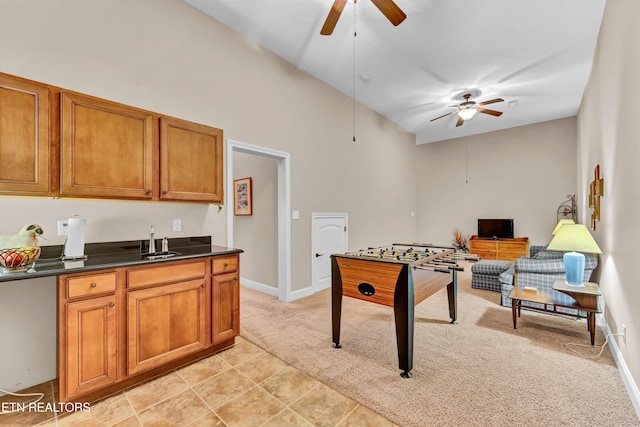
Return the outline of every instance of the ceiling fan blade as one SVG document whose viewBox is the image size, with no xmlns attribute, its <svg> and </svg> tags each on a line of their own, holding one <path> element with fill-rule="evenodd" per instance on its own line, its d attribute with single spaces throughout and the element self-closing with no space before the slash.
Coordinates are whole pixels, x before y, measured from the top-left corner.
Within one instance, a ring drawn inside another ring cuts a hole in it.
<svg viewBox="0 0 640 427">
<path fill-rule="evenodd" d="M 371 0 L 374 4 L 394 26 L 398 25 L 406 19 L 406 14 L 391 0 Z"/>
<path fill-rule="evenodd" d="M 337 23 L 346 4 L 346 0 L 335 0 L 323 26 L 320 33 L 322 35 L 331 35 Z"/>
<path fill-rule="evenodd" d="M 448 113 L 443 115 L 430 120 L 432 122 L 439 119 L 450 115 L 454 113 L 452 112 Z"/>
<path fill-rule="evenodd" d="M 488 109 L 482 108 L 478 108 L 477 110 L 478 112 L 487 114 L 492 115 L 498 117 L 502 115 L 503 113 L 499 111 Z"/>
<path fill-rule="evenodd" d="M 456 127 L 459 127 L 463 125 L 465 121 L 462 117 L 459 117 L 457 123 L 456 122 Z"/>
<path fill-rule="evenodd" d="M 478 105 L 483 106 L 481 105 L 486 105 L 494 103 L 503 102 L 504 100 L 500 98 L 497 98 L 492 100 L 481 102 L 479 102 Z"/>
</svg>

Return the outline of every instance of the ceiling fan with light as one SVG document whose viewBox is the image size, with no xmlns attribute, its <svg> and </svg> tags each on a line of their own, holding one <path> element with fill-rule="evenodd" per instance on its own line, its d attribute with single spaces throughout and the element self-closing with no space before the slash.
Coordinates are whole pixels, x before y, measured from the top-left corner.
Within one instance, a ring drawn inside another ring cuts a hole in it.
<svg viewBox="0 0 640 427">
<path fill-rule="evenodd" d="M 469 100 L 472 95 L 471 93 L 465 93 L 462 97 L 466 100 L 458 105 L 452 105 L 448 107 L 454 107 L 458 109 L 457 111 L 453 111 L 430 120 L 432 122 L 450 115 L 454 113 L 458 113 L 458 120 L 455 127 L 463 126 L 462 125 L 465 121 L 470 119 L 478 112 L 498 117 L 502 115 L 502 112 L 481 107 L 483 106 L 504 101 L 503 99 L 499 98 L 477 103 Z"/>
<path fill-rule="evenodd" d="M 406 14 L 391 0 L 371 0 L 373 3 L 395 27 L 405 20 Z M 320 33 L 322 35 L 331 35 L 346 4 L 347 0 L 335 0 L 323 26 Z M 355 3 L 359 0 L 348 0 Z"/>
</svg>

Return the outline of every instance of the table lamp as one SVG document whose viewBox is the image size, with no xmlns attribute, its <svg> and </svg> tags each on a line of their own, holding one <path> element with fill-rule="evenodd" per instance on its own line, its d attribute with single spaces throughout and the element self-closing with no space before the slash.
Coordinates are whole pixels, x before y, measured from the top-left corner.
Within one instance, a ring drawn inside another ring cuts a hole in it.
<svg viewBox="0 0 640 427">
<path fill-rule="evenodd" d="M 563 257 L 567 284 L 574 286 L 584 286 L 582 282 L 584 275 L 585 259 L 584 254 L 578 252 L 600 254 L 602 252 L 593 238 L 586 226 L 582 224 L 562 224 L 556 232 L 554 237 L 547 247 L 547 250 L 564 251 L 571 251 L 565 253 Z"/>
</svg>

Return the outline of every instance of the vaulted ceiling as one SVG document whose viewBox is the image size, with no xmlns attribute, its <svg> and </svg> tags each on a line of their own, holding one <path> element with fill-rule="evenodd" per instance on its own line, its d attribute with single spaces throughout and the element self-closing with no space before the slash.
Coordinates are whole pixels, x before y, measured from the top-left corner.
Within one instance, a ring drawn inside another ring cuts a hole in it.
<svg viewBox="0 0 640 427">
<path fill-rule="evenodd" d="M 606 0 L 540 0 L 532 1 L 496 0 L 394 0 L 408 17 L 400 24 L 394 27 L 370 0 L 348 1 L 331 36 L 323 36 L 319 33 L 335 0 L 184 0 L 211 17 L 348 95 L 416 135 L 416 144 L 427 143 L 573 116 L 577 113 L 588 77 Z M 485 107 L 504 113 L 499 117 L 480 113 L 457 128 L 457 108 L 450 106 L 461 104 L 464 93 L 472 93 L 471 99 L 479 102 L 500 98 L 504 100 Z M 453 113 L 434 121 L 430 120 L 448 113 Z"/>
</svg>

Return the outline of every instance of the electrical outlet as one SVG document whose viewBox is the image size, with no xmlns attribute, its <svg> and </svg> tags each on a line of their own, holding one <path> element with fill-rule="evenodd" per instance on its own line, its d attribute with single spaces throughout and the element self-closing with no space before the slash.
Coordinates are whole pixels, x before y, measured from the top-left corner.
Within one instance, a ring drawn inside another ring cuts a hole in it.
<svg viewBox="0 0 640 427">
<path fill-rule="evenodd" d="M 174 233 L 175 232 L 179 232 L 182 231 L 182 220 L 180 219 L 174 219 L 172 224 Z"/>
<path fill-rule="evenodd" d="M 60 236 L 64 236 L 68 235 L 68 220 L 58 220 L 57 225 L 57 235 Z"/>
</svg>

